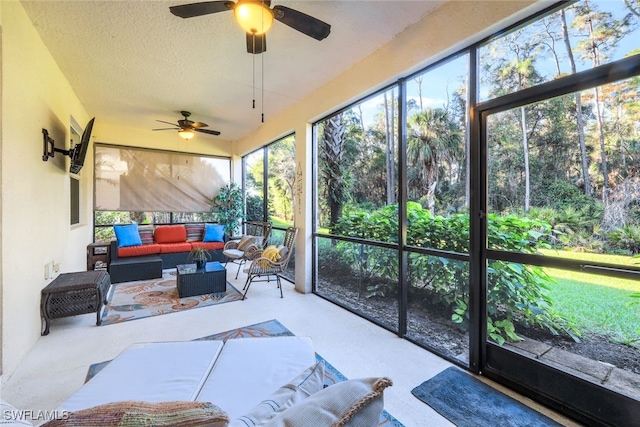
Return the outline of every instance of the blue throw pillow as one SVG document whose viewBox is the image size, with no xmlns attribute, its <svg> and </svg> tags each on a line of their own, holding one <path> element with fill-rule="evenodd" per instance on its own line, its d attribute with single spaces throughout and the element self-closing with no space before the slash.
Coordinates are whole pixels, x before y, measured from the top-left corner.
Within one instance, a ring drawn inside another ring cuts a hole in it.
<svg viewBox="0 0 640 427">
<path fill-rule="evenodd" d="M 209 224 L 205 224 L 205 231 L 203 239 L 203 242 L 224 242 L 224 234 L 225 226 L 223 225 Z"/>
<path fill-rule="evenodd" d="M 118 247 L 124 247 L 142 245 L 142 243 L 138 229 L 138 224 L 136 223 L 126 225 L 115 225 L 114 228 L 115 233 L 118 243 Z"/>
</svg>

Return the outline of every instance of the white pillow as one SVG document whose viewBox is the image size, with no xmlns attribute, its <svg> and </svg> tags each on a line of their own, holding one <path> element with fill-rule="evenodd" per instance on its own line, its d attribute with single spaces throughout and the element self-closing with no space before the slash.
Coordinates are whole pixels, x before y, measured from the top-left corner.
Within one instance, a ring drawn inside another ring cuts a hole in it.
<svg viewBox="0 0 640 427">
<path fill-rule="evenodd" d="M 311 395 L 323 389 L 324 383 L 324 362 L 320 361 L 306 369 L 298 375 L 290 382 L 282 386 L 250 411 L 246 414 L 230 422 L 229 427 L 252 427 L 261 426 L 281 412 L 286 410 L 294 405 L 298 404 Z"/>
<path fill-rule="evenodd" d="M 303 401 L 281 412 L 264 425 L 270 427 L 292 427 L 325 426 L 339 427 L 344 426 L 356 427 L 371 426 L 378 426 L 383 408 L 383 390 L 392 384 L 390 379 L 383 377 L 381 378 L 367 378 L 343 381 L 328 387 L 312 395 Z"/>
</svg>

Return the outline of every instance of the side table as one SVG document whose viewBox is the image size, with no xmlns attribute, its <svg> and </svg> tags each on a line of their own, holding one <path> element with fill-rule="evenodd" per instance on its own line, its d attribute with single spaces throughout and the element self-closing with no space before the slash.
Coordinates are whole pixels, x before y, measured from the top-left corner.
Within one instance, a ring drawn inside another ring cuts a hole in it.
<svg viewBox="0 0 640 427">
<path fill-rule="evenodd" d="M 96 242 L 88 245 L 87 248 L 87 271 L 96 270 L 107 270 L 110 263 L 110 252 L 111 246 L 110 242 Z"/>
<path fill-rule="evenodd" d="M 94 271 L 65 273 L 61 274 L 41 291 L 41 302 L 40 306 L 42 323 L 41 335 L 47 335 L 49 331 L 49 324 L 51 319 L 95 312 L 97 313 L 97 320 L 96 325 L 100 325 L 102 308 L 107 302 L 107 296 L 110 285 L 110 278 L 108 273 L 103 270 Z"/>
</svg>

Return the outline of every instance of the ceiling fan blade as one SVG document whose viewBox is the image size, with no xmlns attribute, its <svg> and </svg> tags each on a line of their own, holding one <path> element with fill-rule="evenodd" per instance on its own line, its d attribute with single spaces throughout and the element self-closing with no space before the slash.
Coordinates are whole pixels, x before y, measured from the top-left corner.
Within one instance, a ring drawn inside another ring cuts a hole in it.
<svg viewBox="0 0 640 427">
<path fill-rule="evenodd" d="M 317 40 L 322 40 L 327 37 L 330 33 L 331 26 L 328 24 L 318 19 L 293 9 L 283 6 L 277 5 L 272 8 L 274 12 L 274 18 L 288 26 L 309 36 Z"/>
<path fill-rule="evenodd" d="M 256 54 L 260 54 L 266 51 L 266 34 L 258 35 L 251 34 L 246 32 L 246 36 L 247 52 L 249 53 Z"/>
<path fill-rule="evenodd" d="M 205 15 L 220 12 L 231 10 L 235 3 L 231 1 L 210 1 L 208 2 L 204 2 L 181 5 L 170 7 L 170 12 L 176 16 L 183 18 L 187 18 Z"/>
<path fill-rule="evenodd" d="M 156 129 L 150 129 L 153 131 L 170 130 L 174 130 L 177 128 L 160 128 Z"/>
<path fill-rule="evenodd" d="M 155 120 L 161 123 L 163 123 L 167 124 L 177 127 L 179 126 L 174 123 L 164 121 L 160 120 Z"/>
<path fill-rule="evenodd" d="M 220 135 L 220 133 L 219 131 L 203 129 L 194 128 L 193 130 L 197 132 L 209 134 L 214 135 Z"/>
<path fill-rule="evenodd" d="M 205 123 L 201 122 L 193 122 L 191 125 L 192 128 L 198 128 L 207 127 L 209 126 Z"/>
</svg>

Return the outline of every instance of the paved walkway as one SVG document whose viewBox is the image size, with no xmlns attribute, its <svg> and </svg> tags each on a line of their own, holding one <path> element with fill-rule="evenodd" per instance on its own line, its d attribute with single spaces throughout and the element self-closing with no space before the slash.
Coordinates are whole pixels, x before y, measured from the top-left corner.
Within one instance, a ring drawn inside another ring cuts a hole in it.
<svg viewBox="0 0 640 427">
<path fill-rule="evenodd" d="M 584 380 L 599 384 L 616 392 L 624 394 L 635 400 L 640 400 L 640 375 L 618 368 L 608 363 L 597 361 L 527 338 L 523 341 L 507 344 L 523 355 L 534 358 L 559 367 Z"/>
</svg>

